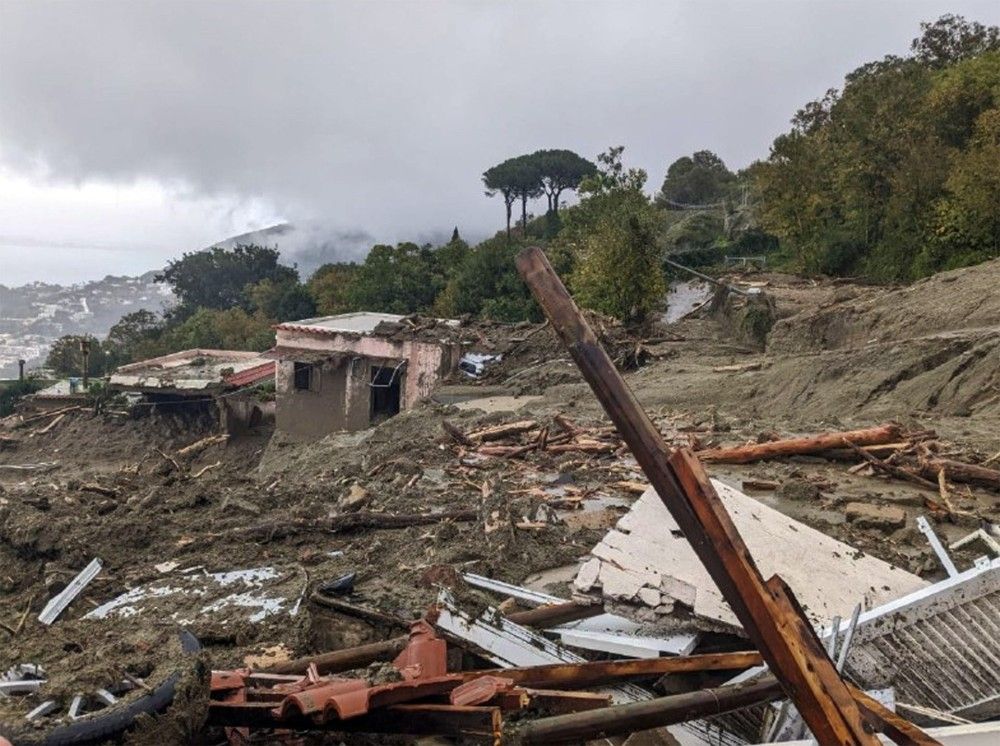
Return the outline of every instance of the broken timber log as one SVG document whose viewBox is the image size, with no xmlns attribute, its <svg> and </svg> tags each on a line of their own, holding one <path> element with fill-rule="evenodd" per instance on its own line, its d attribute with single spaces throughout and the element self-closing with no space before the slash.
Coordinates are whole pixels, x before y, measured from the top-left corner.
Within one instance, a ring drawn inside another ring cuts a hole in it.
<svg viewBox="0 0 1000 746">
<path fill-rule="evenodd" d="M 544 718 L 527 723 L 519 733 L 523 744 L 548 744 L 577 743 L 654 728 L 718 714 L 778 699 L 782 692 L 781 684 L 770 676 L 760 682 L 707 689 L 640 702 L 571 714 Z"/>
<path fill-rule="evenodd" d="M 485 675 L 494 675 L 509 679 L 519 686 L 545 688 L 583 688 L 630 678 L 707 671 L 744 669 L 761 664 L 761 655 L 756 651 L 704 654 L 699 655 L 574 663 L 563 663 L 468 672 L 464 674 L 469 680 Z"/>
<path fill-rule="evenodd" d="M 707 449 L 697 452 L 698 459 L 705 462 L 726 463 L 747 463 L 755 461 L 795 455 L 815 454 L 824 451 L 843 448 L 846 441 L 857 446 L 879 445 L 899 440 L 900 430 L 897 424 L 889 423 L 875 427 L 851 431 L 825 433 L 820 435 L 726 448 Z"/>
<path fill-rule="evenodd" d="M 318 673 L 327 674 L 343 672 L 366 666 L 373 662 L 390 659 L 398 655 L 409 642 L 409 636 L 405 635 L 378 642 L 287 661 L 267 668 L 263 672 L 271 674 L 296 675 L 307 673 L 311 665 L 315 665 Z"/>
<path fill-rule="evenodd" d="M 521 625 L 536 627 L 552 627 L 597 616 L 604 613 L 604 608 L 602 604 L 580 604 L 570 601 L 565 603 L 544 605 L 528 610 L 507 615 L 508 619 Z"/>
<path fill-rule="evenodd" d="M 622 378 L 542 252 L 533 246 L 519 253 L 516 262 L 519 271 L 626 444 L 755 645 L 779 680 L 819 743 L 825 746 L 863 744 L 874 746 L 879 742 L 867 729 L 858 706 L 807 621 L 799 615 L 777 575 L 767 585 L 698 460 L 688 450 L 671 451 Z M 853 435 L 858 442 L 872 443 L 871 437 L 895 440 L 900 436 L 896 426 L 886 426 L 879 434 Z M 837 440 L 824 443 L 822 449 L 842 446 L 844 434 L 837 434 Z M 717 707 L 713 694 L 709 699 Z"/>
<path fill-rule="evenodd" d="M 936 479 L 938 473 L 943 470 L 950 481 L 980 485 L 1000 492 L 1000 471 L 983 466 L 940 458 L 933 459 L 921 460 L 919 468 L 920 474 L 928 479 Z"/>
</svg>

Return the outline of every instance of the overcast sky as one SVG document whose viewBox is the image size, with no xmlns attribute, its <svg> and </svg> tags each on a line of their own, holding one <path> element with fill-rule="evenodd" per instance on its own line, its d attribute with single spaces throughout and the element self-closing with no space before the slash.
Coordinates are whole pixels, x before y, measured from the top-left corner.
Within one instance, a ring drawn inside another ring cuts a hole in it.
<svg viewBox="0 0 1000 746">
<path fill-rule="evenodd" d="M 33 280 L 69 282 L 158 268 L 169 258 L 241 232 L 286 219 L 330 234 L 363 232 L 382 242 L 431 237 L 457 226 L 470 237 L 490 234 L 502 224 L 502 204 L 483 195 L 480 173 L 500 159 L 541 148 L 567 147 L 591 158 L 614 143 L 626 145 L 626 162 L 646 168 L 656 189 L 669 162 L 700 148 L 713 149 L 734 169 L 763 156 L 799 106 L 842 84 L 844 74 L 863 62 L 905 51 L 923 21 L 951 11 L 987 23 L 1000 23 L 1000 2 L 745 0 L 741 2 L 538 2 L 281 2 L 165 0 L 49 2 L 45 0 L 0 0 L 0 283 L 11 285 Z"/>
</svg>

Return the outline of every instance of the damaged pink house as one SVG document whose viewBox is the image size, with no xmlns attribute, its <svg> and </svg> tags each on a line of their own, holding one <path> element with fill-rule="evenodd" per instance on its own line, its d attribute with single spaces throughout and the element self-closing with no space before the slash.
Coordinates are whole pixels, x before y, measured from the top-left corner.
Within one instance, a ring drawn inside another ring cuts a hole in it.
<svg viewBox="0 0 1000 746">
<path fill-rule="evenodd" d="M 429 397 L 438 382 L 457 368 L 461 354 L 461 345 L 455 332 L 458 322 L 427 319 L 414 320 L 391 314 L 358 312 L 285 323 L 276 325 L 276 347 L 266 355 L 278 361 L 276 373 L 276 427 L 299 441 L 313 439 L 338 430 L 360 430 L 412 407 L 420 400 Z"/>
</svg>

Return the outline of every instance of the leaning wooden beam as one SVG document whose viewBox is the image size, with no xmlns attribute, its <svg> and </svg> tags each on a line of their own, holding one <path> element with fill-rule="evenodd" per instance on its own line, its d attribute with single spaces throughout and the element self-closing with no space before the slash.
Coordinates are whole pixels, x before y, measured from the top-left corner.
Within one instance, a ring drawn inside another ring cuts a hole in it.
<svg viewBox="0 0 1000 746">
<path fill-rule="evenodd" d="M 588 687 L 623 679 L 681 673 L 721 670 L 737 670 L 759 665 L 762 659 L 757 651 L 705 654 L 688 656 L 557 664 L 478 671 L 468 671 L 463 674 L 469 680 L 486 675 L 495 675 L 510 679 L 517 685 L 528 687 L 561 688 L 574 689 Z"/>
<path fill-rule="evenodd" d="M 852 694 L 866 716 L 875 723 L 875 727 L 901 746 L 940 746 L 939 742 L 922 731 L 904 718 L 887 708 L 880 702 L 854 686 L 849 685 Z"/>
<path fill-rule="evenodd" d="M 878 744 L 874 736 L 866 731 L 859 709 L 827 655 L 816 639 L 805 619 L 798 619 L 778 604 L 776 587 L 766 585 L 747 548 L 697 459 L 687 451 L 671 451 L 620 375 L 540 249 L 528 248 L 517 257 L 518 269 L 626 444 L 746 631 L 780 681 L 820 744 Z M 899 433 L 890 426 L 878 436 L 895 441 Z M 842 445 L 842 433 L 835 445 Z"/>
<path fill-rule="evenodd" d="M 782 687 L 776 679 L 767 677 L 761 681 L 738 685 L 707 689 L 659 698 L 649 701 L 609 707 L 590 711 L 539 719 L 524 725 L 519 734 L 522 744 L 550 744 L 577 743 L 640 731 L 719 714 L 777 699 L 782 695 Z"/>
<path fill-rule="evenodd" d="M 889 423 L 874 427 L 851 431 L 824 433 L 819 435 L 725 448 L 709 449 L 696 452 L 699 458 L 703 462 L 728 463 L 747 463 L 755 461 L 798 455 L 816 454 L 823 451 L 843 448 L 846 441 L 857 446 L 878 445 L 894 442 L 900 438 L 900 430 L 897 425 Z"/>
</svg>

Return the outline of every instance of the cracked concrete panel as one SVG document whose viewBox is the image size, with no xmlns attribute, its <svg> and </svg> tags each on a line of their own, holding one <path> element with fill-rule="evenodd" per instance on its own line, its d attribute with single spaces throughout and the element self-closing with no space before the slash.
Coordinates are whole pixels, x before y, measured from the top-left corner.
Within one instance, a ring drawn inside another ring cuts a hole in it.
<svg viewBox="0 0 1000 746">
<path fill-rule="evenodd" d="M 649 488 L 619 522 L 591 551 L 591 558 L 584 564 L 576 580 L 577 589 L 613 601 L 617 612 L 648 622 L 650 609 L 673 603 L 695 617 L 695 625 L 701 629 L 734 630 L 739 628 L 736 618 L 656 493 Z M 873 557 L 789 517 L 716 480 L 712 482 L 765 578 L 777 573 L 786 580 L 813 622 L 825 622 L 835 615 L 846 616 L 859 601 L 867 609 L 924 587 L 928 584 L 916 576 Z"/>
</svg>

